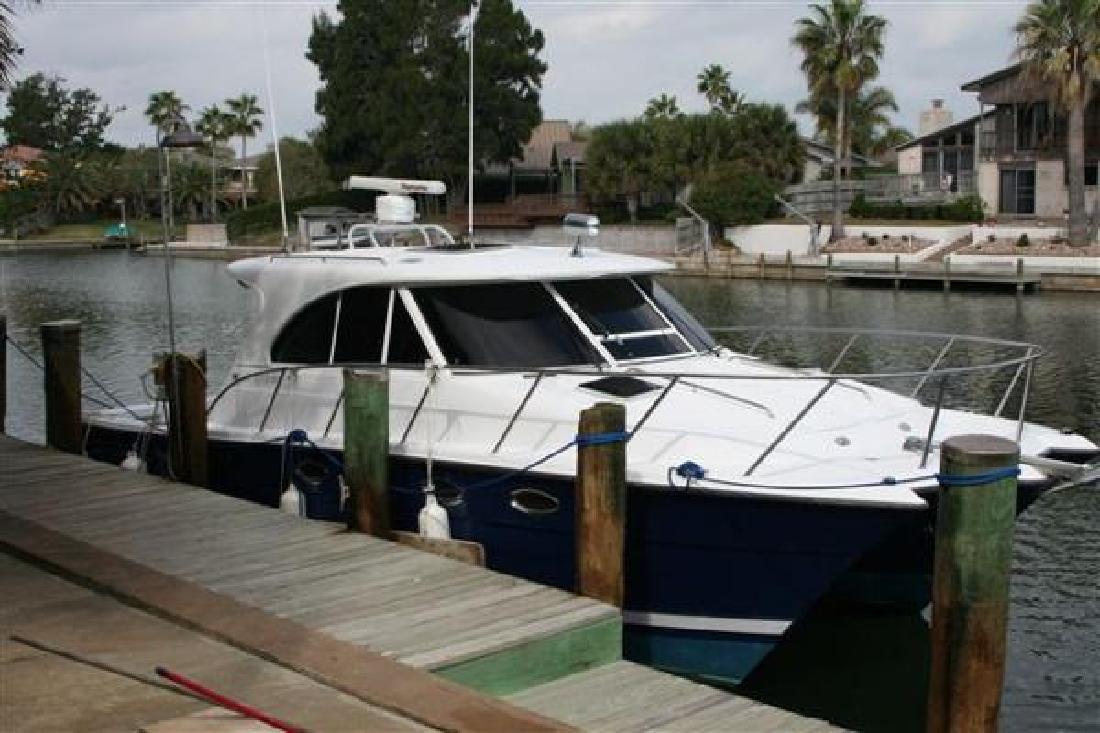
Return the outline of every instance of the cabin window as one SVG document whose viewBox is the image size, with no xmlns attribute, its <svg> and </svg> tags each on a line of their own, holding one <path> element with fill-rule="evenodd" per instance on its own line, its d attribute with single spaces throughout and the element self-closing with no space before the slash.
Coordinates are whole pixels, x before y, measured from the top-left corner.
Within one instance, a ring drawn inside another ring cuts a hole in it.
<svg viewBox="0 0 1100 733">
<path fill-rule="evenodd" d="M 392 321 L 390 331 L 390 336 L 385 363 L 393 365 L 404 365 L 422 368 L 429 357 L 426 347 L 401 298 L 395 294 Z"/>
<path fill-rule="evenodd" d="M 391 293 L 390 288 L 368 287 L 358 287 L 343 291 L 340 302 L 339 317 L 333 354 L 333 363 L 360 363 L 375 364 L 381 362 L 385 327 Z"/>
<path fill-rule="evenodd" d="M 306 364 L 325 364 L 329 363 L 338 298 L 338 294 L 332 293 L 313 302 L 301 310 L 289 321 L 275 340 L 271 349 L 271 361 L 275 363 Z"/>
<path fill-rule="evenodd" d="M 616 360 L 625 360 L 684 353 L 690 350 L 685 342 L 647 299 L 641 289 L 628 279 L 600 279 L 596 280 L 554 283 L 554 287 Z"/>
<path fill-rule="evenodd" d="M 705 327 L 681 304 L 664 288 L 647 278 L 639 281 L 639 286 L 648 292 L 658 306 L 695 349 L 705 351 L 716 349 L 718 345 Z"/>
<path fill-rule="evenodd" d="M 448 363 L 453 365 L 501 368 L 578 365 L 598 363 L 599 357 L 541 283 L 516 283 L 510 284 L 457 286 L 416 289 L 415 298 Z"/>
</svg>

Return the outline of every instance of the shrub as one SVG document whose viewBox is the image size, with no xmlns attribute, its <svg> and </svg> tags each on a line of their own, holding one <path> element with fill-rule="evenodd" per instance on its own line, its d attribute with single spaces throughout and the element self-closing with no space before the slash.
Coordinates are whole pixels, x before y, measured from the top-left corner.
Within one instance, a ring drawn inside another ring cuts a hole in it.
<svg viewBox="0 0 1100 733">
<path fill-rule="evenodd" d="M 780 182 L 766 177 L 744 164 L 734 162 L 720 165 L 699 177 L 692 195 L 691 204 L 711 225 L 721 229 L 728 226 L 757 224 L 762 221 L 776 210 L 775 197 L 783 187 Z"/>
<path fill-rule="evenodd" d="M 1022 233 L 1017 240 L 1016 245 L 1018 247 L 1027 247 L 1031 244 L 1028 236 L 1026 233 Z"/>
<path fill-rule="evenodd" d="M 901 201 L 877 203 L 868 202 L 860 192 L 855 197 L 850 208 L 851 217 L 860 218 L 914 220 L 939 220 L 963 222 L 980 222 L 983 217 L 983 206 L 979 196 L 967 196 L 946 204 L 924 205 L 906 205 Z"/>
</svg>

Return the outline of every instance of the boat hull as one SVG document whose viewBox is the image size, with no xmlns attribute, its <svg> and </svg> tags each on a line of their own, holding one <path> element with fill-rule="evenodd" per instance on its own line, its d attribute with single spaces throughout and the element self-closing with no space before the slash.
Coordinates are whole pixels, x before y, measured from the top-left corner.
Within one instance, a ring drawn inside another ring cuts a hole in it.
<svg viewBox="0 0 1100 733">
<path fill-rule="evenodd" d="M 880 540 L 912 518 L 913 509 L 865 508 L 822 503 L 768 500 L 720 493 L 632 485 L 628 509 L 624 653 L 629 659 L 683 673 L 739 682 L 774 647 L 790 625 L 805 613 L 853 563 Z M 534 473 L 503 477 L 499 470 L 461 464 L 435 463 L 434 478 L 440 500 L 446 505 L 453 537 L 478 542 L 485 547 L 487 565 L 493 569 L 570 591 L 576 584 L 573 481 Z M 283 454 L 281 444 L 211 441 L 209 462 L 211 489 L 244 499 L 277 507 Z M 423 502 L 424 466 L 420 459 L 392 456 L 390 470 L 392 520 L 395 528 L 414 531 Z M 135 440 L 135 434 L 96 427 L 88 437 L 89 456 L 119 464 Z M 147 464 L 152 473 L 165 473 L 163 437 L 156 436 L 150 447 Z M 517 490 L 542 497 L 536 512 L 517 500 Z M 315 477 L 317 485 L 337 490 L 336 475 Z M 311 472 L 323 474 L 328 461 L 309 457 Z M 333 501 L 306 504 L 333 508 Z"/>
</svg>

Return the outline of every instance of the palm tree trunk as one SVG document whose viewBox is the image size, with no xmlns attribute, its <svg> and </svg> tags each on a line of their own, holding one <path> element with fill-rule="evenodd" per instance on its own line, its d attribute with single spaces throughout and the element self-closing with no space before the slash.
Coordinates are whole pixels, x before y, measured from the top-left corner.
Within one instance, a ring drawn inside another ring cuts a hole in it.
<svg viewBox="0 0 1100 733">
<path fill-rule="evenodd" d="M 242 135 L 241 139 L 242 145 L 241 176 L 241 195 L 242 209 L 247 210 L 248 203 L 247 196 L 247 172 L 246 168 L 247 150 L 247 137 Z"/>
<path fill-rule="evenodd" d="M 1088 220 L 1085 201 L 1084 168 L 1084 128 L 1085 102 L 1083 99 L 1073 105 L 1069 113 L 1067 161 L 1068 166 L 1069 202 L 1068 240 L 1072 246 L 1084 246 L 1088 244 Z"/>
<path fill-rule="evenodd" d="M 838 93 L 838 100 L 836 118 L 836 130 L 834 143 L 833 188 L 832 230 L 830 234 L 830 241 L 836 241 L 844 237 L 844 225 L 843 210 L 840 193 L 840 181 L 844 160 L 844 140 L 846 95 L 844 88 L 839 88 Z"/>
<path fill-rule="evenodd" d="M 212 145 L 211 166 L 212 170 L 211 183 L 211 202 L 210 219 L 211 223 L 216 223 L 217 214 L 216 207 L 216 194 L 217 172 L 216 145 L 216 139 L 212 139 Z"/>
</svg>

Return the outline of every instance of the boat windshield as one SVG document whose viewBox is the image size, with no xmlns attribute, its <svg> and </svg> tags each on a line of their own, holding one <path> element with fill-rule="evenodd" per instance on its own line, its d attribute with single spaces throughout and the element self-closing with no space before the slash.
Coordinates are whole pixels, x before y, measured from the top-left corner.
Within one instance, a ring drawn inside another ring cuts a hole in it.
<svg viewBox="0 0 1100 733">
<path fill-rule="evenodd" d="M 576 366 L 598 364 L 601 360 L 599 354 L 574 326 L 543 285 L 536 282 L 488 284 L 418 288 L 411 291 L 446 361 L 451 365 L 498 368 Z"/>
<path fill-rule="evenodd" d="M 704 329 L 678 304 L 648 278 L 604 278 L 586 281 L 499 283 L 414 288 L 411 292 L 448 365 L 495 368 L 555 367 L 604 364 L 609 355 L 615 362 L 692 353 L 713 346 Z"/>
<path fill-rule="evenodd" d="M 617 361 L 675 355 L 692 352 L 692 347 L 634 280 L 627 278 L 558 282 L 552 285 L 612 357 Z"/>
</svg>

